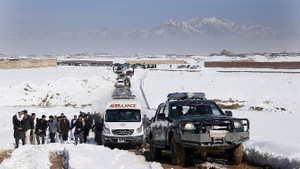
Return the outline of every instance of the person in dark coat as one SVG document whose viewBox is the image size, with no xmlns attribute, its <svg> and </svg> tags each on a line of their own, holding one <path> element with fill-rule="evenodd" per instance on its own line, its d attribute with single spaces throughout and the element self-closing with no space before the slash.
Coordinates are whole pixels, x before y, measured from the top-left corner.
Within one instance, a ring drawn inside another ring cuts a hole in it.
<svg viewBox="0 0 300 169">
<path fill-rule="evenodd" d="M 95 119 L 95 123 L 96 123 L 94 127 L 95 137 L 95 141 L 100 145 L 102 145 L 102 135 L 103 123 L 103 119 L 100 119 L 96 121 Z"/>
<path fill-rule="evenodd" d="M 62 118 L 59 123 L 60 127 L 60 134 L 62 135 L 62 139 L 63 141 L 67 141 L 68 137 L 68 133 L 70 128 L 69 125 L 69 120 L 65 117 L 67 116 L 62 116 Z"/>
<path fill-rule="evenodd" d="M 41 119 L 37 119 L 37 122 L 35 131 L 37 143 L 40 144 L 40 136 L 42 139 L 42 144 L 46 143 L 45 142 L 46 131 L 48 126 L 47 127 L 47 122 L 45 114 L 44 116 L 43 114 Z"/>
<path fill-rule="evenodd" d="M 85 116 L 84 114 L 84 124 L 85 122 L 84 130 L 84 134 L 83 132 L 84 136 L 84 142 L 85 144 L 87 140 L 87 136 L 89 136 L 89 132 L 92 127 L 92 120 L 89 115 L 90 114 L 86 114 Z"/>
<path fill-rule="evenodd" d="M 59 123 L 55 120 L 54 119 L 52 115 L 51 116 L 50 114 L 49 119 L 47 123 L 48 128 L 49 126 L 49 132 L 51 143 L 55 143 L 55 136 L 57 132 L 60 132 Z"/>
<path fill-rule="evenodd" d="M 18 148 L 19 146 L 19 142 L 20 138 L 22 141 L 22 145 L 26 144 L 25 143 L 25 138 L 24 125 L 23 116 L 24 110 L 19 110 L 21 111 L 18 111 L 16 115 L 13 116 L 12 120 L 14 129 L 14 133 L 15 143 L 16 143 L 15 148 Z"/>
<path fill-rule="evenodd" d="M 27 110 L 24 110 L 24 120 L 23 118 L 24 124 L 25 140 L 25 144 L 30 144 L 30 137 L 32 130 L 33 132 L 34 127 L 33 120 L 31 116 L 29 115 L 28 114 Z"/>
<path fill-rule="evenodd" d="M 85 124 L 84 123 L 83 117 L 80 114 L 79 117 L 77 121 L 76 121 L 72 127 L 73 129 L 75 126 L 75 133 L 74 131 L 75 141 L 76 146 L 78 143 L 78 139 L 80 139 L 80 143 L 83 143 L 83 133 Z"/>
</svg>

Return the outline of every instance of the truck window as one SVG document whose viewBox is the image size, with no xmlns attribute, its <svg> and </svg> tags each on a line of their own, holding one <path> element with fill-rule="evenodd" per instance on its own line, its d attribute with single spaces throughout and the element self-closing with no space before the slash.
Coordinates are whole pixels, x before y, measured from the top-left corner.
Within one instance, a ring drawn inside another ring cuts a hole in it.
<svg viewBox="0 0 300 169">
<path fill-rule="evenodd" d="M 141 114 L 140 110 L 122 109 L 119 109 L 115 110 L 107 110 L 106 112 L 105 121 L 108 122 L 140 122 L 141 120 Z"/>
</svg>

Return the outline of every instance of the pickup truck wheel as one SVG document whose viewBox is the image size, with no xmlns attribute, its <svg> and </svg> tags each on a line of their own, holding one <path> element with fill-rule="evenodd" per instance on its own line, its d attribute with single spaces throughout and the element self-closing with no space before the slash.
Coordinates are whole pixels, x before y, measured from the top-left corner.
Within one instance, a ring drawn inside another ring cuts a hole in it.
<svg viewBox="0 0 300 169">
<path fill-rule="evenodd" d="M 156 160 L 157 159 L 161 156 L 162 152 L 162 150 L 161 149 L 154 146 L 154 141 L 152 137 L 150 144 L 150 154 L 151 160 Z"/>
<path fill-rule="evenodd" d="M 176 143 L 175 139 L 173 137 L 171 140 L 171 156 L 172 162 L 174 165 L 178 165 L 183 166 L 185 164 L 186 158 L 186 152 L 184 148 L 183 147 L 182 148 L 180 144 Z"/>
<path fill-rule="evenodd" d="M 242 163 L 243 155 L 243 148 L 242 144 L 239 145 L 227 151 L 228 155 L 228 161 L 230 165 L 238 165 Z"/>
</svg>

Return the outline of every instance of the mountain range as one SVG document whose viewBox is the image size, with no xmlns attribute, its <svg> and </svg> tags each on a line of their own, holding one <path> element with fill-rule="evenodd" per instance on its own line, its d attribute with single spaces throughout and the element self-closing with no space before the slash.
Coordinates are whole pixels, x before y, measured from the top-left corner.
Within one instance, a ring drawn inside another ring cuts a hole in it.
<svg viewBox="0 0 300 169">
<path fill-rule="evenodd" d="M 62 53 L 79 53 L 84 51 L 91 52 L 107 52 L 123 54 L 142 53 L 156 54 L 175 53 L 207 53 L 218 52 L 224 49 L 228 49 L 234 52 L 270 52 L 287 50 L 288 51 L 299 51 L 300 37 L 298 33 L 292 32 L 285 33 L 270 27 L 261 25 L 240 25 L 225 19 L 213 17 L 208 18 L 204 17 L 197 17 L 184 21 L 180 21 L 175 19 L 171 19 L 148 28 L 126 31 L 122 30 L 116 31 L 107 29 L 89 30 L 65 32 L 38 32 L 30 36 L 30 43 L 28 43 L 28 38 L 21 33 L 0 33 L 3 39 L 1 46 L 8 51 L 22 51 L 19 53 L 31 53 L 36 50 L 36 53 L 49 53 L 55 51 Z M 32 50 L 32 46 L 35 46 L 35 50 Z"/>
<path fill-rule="evenodd" d="M 247 26 L 243 25 L 241 26 L 227 20 L 221 18 L 211 17 L 212 18 L 196 17 L 198 18 L 193 18 L 187 21 L 183 21 L 181 22 L 175 19 L 171 19 L 165 22 L 153 27 L 149 29 L 141 30 L 125 33 L 125 37 L 146 38 L 151 38 L 149 39 L 158 38 L 162 38 L 185 37 L 215 37 L 213 38 L 220 37 L 232 37 L 236 36 L 250 38 L 266 37 L 271 36 L 277 36 L 280 32 L 273 29 L 269 27 L 265 27 L 261 25 L 253 25 Z"/>
</svg>

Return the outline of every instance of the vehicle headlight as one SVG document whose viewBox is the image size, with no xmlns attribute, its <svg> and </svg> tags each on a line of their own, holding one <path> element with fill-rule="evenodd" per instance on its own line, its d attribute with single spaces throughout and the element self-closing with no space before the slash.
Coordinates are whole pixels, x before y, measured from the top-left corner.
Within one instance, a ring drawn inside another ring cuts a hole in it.
<svg viewBox="0 0 300 169">
<path fill-rule="evenodd" d="M 139 134 L 143 132 L 143 125 L 140 126 L 140 127 L 136 129 L 137 133 L 138 134 Z"/>
<path fill-rule="evenodd" d="M 189 123 L 184 124 L 183 129 L 186 130 L 195 130 L 195 128 L 194 124 L 189 122 Z"/>
<path fill-rule="evenodd" d="M 244 125 L 242 121 L 234 121 L 234 124 L 235 132 L 244 132 Z"/>
<path fill-rule="evenodd" d="M 108 126 L 103 125 L 103 134 L 109 135 L 110 133 L 111 135 L 110 128 L 109 130 Z"/>
<path fill-rule="evenodd" d="M 234 121 L 234 126 L 235 128 L 239 128 L 243 127 L 243 125 L 241 121 Z"/>
</svg>

